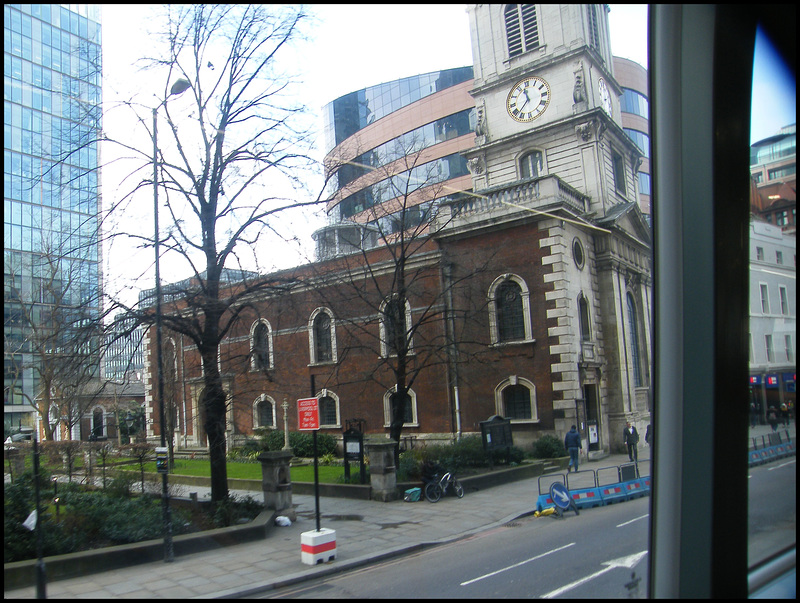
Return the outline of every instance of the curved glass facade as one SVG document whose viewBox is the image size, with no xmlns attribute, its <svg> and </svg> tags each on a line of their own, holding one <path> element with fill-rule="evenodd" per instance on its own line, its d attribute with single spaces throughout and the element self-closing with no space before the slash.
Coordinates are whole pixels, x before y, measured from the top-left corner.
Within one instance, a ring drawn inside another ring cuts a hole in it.
<svg viewBox="0 0 800 603">
<path fill-rule="evenodd" d="M 331 102 L 323 109 L 326 153 L 355 133 L 385 116 L 425 97 L 473 78 L 473 70 L 471 66 L 439 71 L 413 76 L 363 89 L 343 96 Z"/>
<path fill-rule="evenodd" d="M 339 205 L 342 218 L 348 218 L 369 208 L 399 196 L 407 195 L 421 188 L 446 181 L 452 178 L 469 174 L 465 158 L 458 153 L 450 155 L 418 166 L 412 169 L 382 180 L 351 195 L 341 201 Z"/>
<path fill-rule="evenodd" d="M 634 90 L 627 88 L 623 88 L 623 93 L 620 99 L 620 104 L 621 112 L 634 114 L 649 120 L 649 103 L 647 97 Z"/>
<path fill-rule="evenodd" d="M 476 119 L 474 108 L 461 111 L 430 123 L 403 134 L 358 156 L 350 163 L 341 166 L 334 177 L 338 188 L 342 188 L 354 180 L 373 170 L 389 164 L 409 154 L 418 152 L 435 144 L 474 132 Z"/>
</svg>

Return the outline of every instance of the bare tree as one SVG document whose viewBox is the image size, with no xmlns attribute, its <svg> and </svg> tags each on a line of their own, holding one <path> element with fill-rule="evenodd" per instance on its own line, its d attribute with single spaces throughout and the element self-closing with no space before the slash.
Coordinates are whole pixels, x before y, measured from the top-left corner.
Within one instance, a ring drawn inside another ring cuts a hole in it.
<svg viewBox="0 0 800 603">
<path fill-rule="evenodd" d="M 126 455 L 131 457 L 137 462 L 140 471 L 141 485 L 141 493 L 145 494 L 145 468 L 146 464 L 155 458 L 155 446 L 149 443 L 141 442 L 125 445 L 120 448 L 120 455 Z"/>
<path fill-rule="evenodd" d="M 272 253 L 260 244 L 271 229 L 270 218 L 278 212 L 319 202 L 309 194 L 296 201 L 297 193 L 280 182 L 300 186 L 301 171 L 312 165 L 305 152 L 309 142 L 306 133 L 294 124 L 302 112 L 284 97 L 289 81 L 279 71 L 278 57 L 298 34 L 298 26 L 305 16 L 301 9 L 279 5 L 187 5 L 170 5 L 165 40 L 167 48 L 164 55 L 152 62 L 160 80 L 163 76 L 162 113 L 169 127 L 158 137 L 157 184 L 166 194 L 168 233 L 163 239 L 164 258 L 171 257 L 182 263 L 189 279 L 167 290 L 163 324 L 166 331 L 185 336 L 196 345 L 202 360 L 204 429 L 209 442 L 212 500 L 219 501 L 228 496 L 226 464 L 226 394 L 218 366 L 218 348 L 246 305 L 239 301 L 259 290 L 278 290 L 291 284 L 257 276 L 260 255 Z M 143 176 L 129 198 L 154 184 L 147 173 L 153 147 L 125 147 L 142 159 Z M 152 294 L 139 308 L 125 308 L 145 324 L 154 323 Z M 139 233 L 127 233 L 147 245 L 154 244 L 153 238 Z M 147 115 L 139 115 L 140 124 L 154 135 Z M 185 91 L 180 101 L 165 102 L 177 90 Z M 174 107 L 184 107 L 191 104 L 189 116 Z M 224 285 L 231 280 L 240 283 L 232 289 Z"/>
<path fill-rule="evenodd" d="M 374 204 L 360 210 L 357 217 L 363 229 L 360 236 L 352 237 L 350 253 L 333 260 L 336 268 L 319 277 L 330 285 L 319 289 L 346 333 L 339 344 L 340 354 L 345 355 L 359 348 L 369 348 L 368 357 L 378 358 L 377 365 L 367 366 L 360 376 L 365 382 L 378 382 L 386 390 L 391 390 L 389 436 L 396 444 L 396 455 L 410 408 L 409 391 L 420 376 L 435 367 L 449 367 L 450 386 L 457 385 L 460 364 L 466 360 L 477 361 L 485 345 L 473 346 L 468 359 L 458 348 L 468 343 L 463 338 L 464 327 L 485 309 L 486 299 L 471 299 L 468 280 L 490 269 L 493 259 L 489 255 L 473 266 L 466 266 L 467 259 L 462 259 L 462 269 L 456 274 L 452 261 L 436 239 L 449 220 L 436 219 L 440 202 L 457 191 L 449 190 L 442 185 L 448 174 L 438 161 L 423 163 L 419 141 L 406 140 L 390 151 L 390 157 L 372 157 L 383 177 L 370 191 Z M 352 223 L 329 227 L 352 228 Z M 460 299 L 457 307 L 452 301 L 457 294 Z"/>
</svg>

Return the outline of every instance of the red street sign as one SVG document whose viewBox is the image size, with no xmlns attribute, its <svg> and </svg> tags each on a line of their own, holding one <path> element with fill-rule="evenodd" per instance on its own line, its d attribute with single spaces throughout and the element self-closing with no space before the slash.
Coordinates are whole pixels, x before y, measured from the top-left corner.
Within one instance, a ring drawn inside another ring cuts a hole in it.
<svg viewBox="0 0 800 603">
<path fill-rule="evenodd" d="M 317 430 L 320 428 L 319 417 L 319 403 L 317 398 L 309 398 L 307 399 L 300 399 L 297 401 L 298 407 L 298 430 Z"/>
</svg>

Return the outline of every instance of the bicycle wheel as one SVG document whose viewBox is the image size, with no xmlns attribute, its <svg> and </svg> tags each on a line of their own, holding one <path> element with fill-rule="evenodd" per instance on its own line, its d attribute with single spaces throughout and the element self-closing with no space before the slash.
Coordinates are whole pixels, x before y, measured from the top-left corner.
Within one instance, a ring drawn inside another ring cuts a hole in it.
<svg viewBox="0 0 800 603">
<path fill-rule="evenodd" d="M 458 498 L 462 498 L 464 495 L 465 491 L 462 485 L 458 480 L 454 480 L 453 482 L 453 486 L 455 494 Z"/>
<path fill-rule="evenodd" d="M 430 502 L 435 503 L 439 501 L 442 495 L 441 487 L 435 482 L 431 482 L 426 485 L 424 492 L 426 499 Z"/>
</svg>

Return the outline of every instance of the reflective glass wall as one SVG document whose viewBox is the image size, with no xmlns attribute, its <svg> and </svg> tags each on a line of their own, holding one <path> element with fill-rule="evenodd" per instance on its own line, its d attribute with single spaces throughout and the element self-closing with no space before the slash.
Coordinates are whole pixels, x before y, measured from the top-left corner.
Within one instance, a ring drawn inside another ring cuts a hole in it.
<svg viewBox="0 0 800 603">
<path fill-rule="evenodd" d="M 90 315 L 99 313 L 100 283 L 98 228 L 99 191 L 97 138 L 101 127 L 101 42 L 100 9 L 98 5 L 4 4 L 4 284 L 6 352 L 4 356 L 4 417 L 15 426 L 32 426 L 33 416 L 23 394 L 36 395 L 36 372 L 26 369 L 32 363 L 30 338 L 26 336 L 25 326 L 47 314 L 54 292 L 67 304 L 85 309 Z"/>
</svg>

